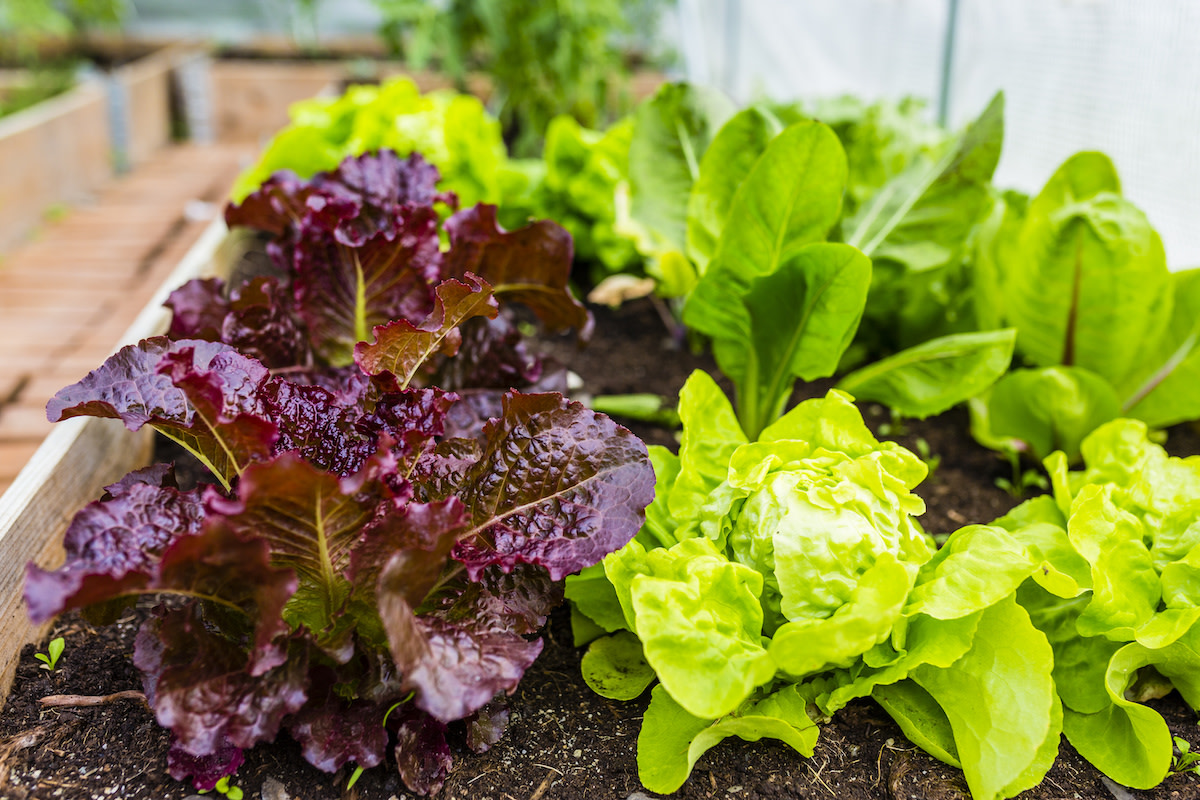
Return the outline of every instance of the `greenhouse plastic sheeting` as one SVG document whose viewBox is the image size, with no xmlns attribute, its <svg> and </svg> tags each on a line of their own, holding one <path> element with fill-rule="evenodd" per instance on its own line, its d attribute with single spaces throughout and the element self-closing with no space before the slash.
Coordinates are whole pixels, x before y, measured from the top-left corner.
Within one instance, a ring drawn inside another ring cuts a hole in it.
<svg viewBox="0 0 1200 800">
<path fill-rule="evenodd" d="M 1127 196 L 1141 207 L 1164 239 L 1172 269 L 1200 266 L 1200 61 L 1195 41 L 1200 28 L 1200 2 L 1189 0 L 958 0 L 788 0 L 679 0 L 681 44 L 689 79 L 718 86 L 743 103 L 763 94 L 779 100 L 853 93 L 869 99 L 915 95 L 928 99 L 932 114 L 944 99 L 950 125 L 959 126 L 978 113 L 998 88 L 1006 92 L 1006 139 L 996 184 L 1035 193 L 1066 156 L 1081 150 L 1100 149 L 1115 161 Z M 947 38 L 952 33 L 954 42 L 948 70 L 942 70 Z"/>
<path fill-rule="evenodd" d="M 869 99 L 913 95 L 931 98 L 938 92 L 948 5 L 944 0 L 679 0 L 680 29 L 683 37 L 682 48 L 689 80 L 719 87 L 743 103 L 762 96 L 787 99 L 854 93 Z"/>
</svg>

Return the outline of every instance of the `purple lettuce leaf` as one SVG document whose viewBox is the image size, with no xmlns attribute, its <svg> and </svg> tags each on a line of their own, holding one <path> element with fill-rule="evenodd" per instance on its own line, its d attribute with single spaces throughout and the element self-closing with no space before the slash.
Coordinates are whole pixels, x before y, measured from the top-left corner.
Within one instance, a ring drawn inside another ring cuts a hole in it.
<svg viewBox="0 0 1200 800">
<path fill-rule="evenodd" d="M 163 551 L 150 588 L 164 593 L 178 593 L 205 601 L 205 612 L 227 635 L 246 630 L 246 635 L 238 637 L 250 649 L 247 670 L 251 675 L 258 675 L 280 664 L 286 657 L 290 628 L 283 616 L 284 608 L 296 591 L 298 582 L 292 570 L 272 565 L 270 549 L 262 539 L 246 539 L 234 532 L 222 519 L 210 517 L 199 534 L 179 538 Z M 210 489 L 205 499 L 209 505 L 218 496 Z"/>
<path fill-rule="evenodd" d="M 365 595 L 373 601 L 382 573 L 387 575 L 387 591 L 397 593 L 412 607 L 419 605 L 436 583 L 446 567 L 451 549 L 457 538 L 468 526 L 470 518 L 463 504 L 455 497 L 432 503 L 408 503 L 402 514 L 383 525 L 373 525 L 363 532 L 360 545 L 353 551 L 346 575 L 355 588 L 356 594 Z"/>
<path fill-rule="evenodd" d="M 195 789 L 204 792 L 211 791 L 220 779 L 234 774 L 244 761 L 243 750 L 226 741 L 218 746 L 214 753 L 203 756 L 193 756 L 181 747 L 173 740 L 167 754 L 168 773 L 176 780 L 181 782 L 190 777 Z"/>
<path fill-rule="evenodd" d="M 292 288 L 297 314 L 308 329 L 312 349 L 330 365 L 343 366 L 352 362 L 354 344 L 366 340 L 372 328 L 396 319 L 421 320 L 433 308 L 433 287 L 440 281 L 442 255 L 439 247 L 436 212 L 430 207 L 405 205 L 386 227 L 358 246 L 350 247 L 332 238 L 328 230 L 309 223 L 300 228 L 294 245 Z"/>
<path fill-rule="evenodd" d="M 228 304 L 228 310 L 221 323 L 220 340 L 234 347 L 240 352 L 261 362 L 271 369 L 308 365 L 312 363 L 307 334 L 295 313 L 289 289 L 283 286 L 278 278 L 271 276 L 260 276 L 244 284 L 234 292 Z"/>
<path fill-rule="evenodd" d="M 137 484 L 147 484 L 158 487 L 179 489 L 174 465 L 169 463 L 157 463 L 131 471 L 114 483 L 104 487 L 101 500 L 107 500 Z"/>
<path fill-rule="evenodd" d="M 499 692 L 512 692 L 542 649 L 542 640 L 528 641 L 498 620 L 485 615 L 452 614 L 445 609 L 417 615 L 396 586 L 389 569 L 384 568 L 377 591 L 380 611 L 393 659 L 403 675 L 404 686 L 416 692 L 414 700 L 417 707 L 443 722 L 465 718 L 484 706 Z"/>
<path fill-rule="evenodd" d="M 203 348 L 187 345 L 194 340 L 182 340 L 164 354 L 157 367 L 158 373 L 169 377 L 174 386 L 184 392 L 193 414 L 192 424 L 183 426 L 174 425 L 165 420 L 151 420 L 154 427 L 191 451 L 229 488 L 234 478 L 251 463 L 268 457 L 278 436 L 277 426 L 268 418 L 263 401 L 263 388 L 269 378 L 269 372 L 261 363 L 227 347 L 208 358 Z"/>
<path fill-rule="evenodd" d="M 461 326 L 462 341 L 457 357 L 446 361 L 438 375 L 437 384 L 451 390 L 486 388 L 505 390 L 512 389 L 525 389 L 539 381 L 543 373 L 543 362 L 539 357 L 529 352 L 517 327 L 503 314 L 490 319 L 484 318 L 472 319 Z"/>
<path fill-rule="evenodd" d="M 289 290 L 275 276 L 260 276 L 243 283 L 227 300 L 223 281 L 215 278 L 192 280 L 175 290 L 164 304 L 173 314 L 167 336 L 172 339 L 197 339 L 227 343 L 244 355 L 257 359 L 271 369 L 307 364 L 311 359 L 307 346 L 307 337 L 294 314 Z"/>
<path fill-rule="evenodd" d="M 462 484 L 466 475 L 482 454 L 482 442 L 473 436 L 480 431 L 479 426 L 471 431 L 472 438 L 447 438 L 438 443 L 436 447 L 419 458 L 408 475 L 410 481 L 419 488 L 423 496 L 444 498 L 453 495 Z M 461 401 L 453 406 L 446 420 L 448 434 L 457 409 L 464 405 Z"/>
<path fill-rule="evenodd" d="M 305 759 L 315 767 L 325 772 L 333 773 L 350 761 L 365 769 L 376 766 L 384 761 L 388 740 L 388 732 L 383 723 L 388 706 L 374 702 L 348 701 L 330 691 L 321 705 L 311 701 L 303 708 L 285 721 L 286 729 L 301 746 Z"/>
<path fill-rule="evenodd" d="M 305 386 L 318 386 L 330 392 L 339 406 L 362 406 L 366 408 L 372 407 L 379 396 L 386 392 L 399 390 L 393 382 L 380 378 L 373 378 L 365 373 L 355 364 L 344 367 L 334 367 L 315 365 L 309 368 L 296 368 L 276 371 L 275 377 L 286 380 L 293 384 Z"/>
<path fill-rule="evenodd" d="M 391 149 L 377 152 L 344 159 L 336 170 L 315 176 L 312 182 L 318 193 L 307 200 L 311 222 L 318 222 L 331 232 L 337 241 L 351 247 L 359 247 L 379 231 L 392 232 L 389 222 L 406 205 L 432 207 L 436 201 L 454 206 L 458 204 L 453 194 L 436 192 L 436 185 L 440 177 L 438 170 L 417 152 L 402 160 Z M 331 186 L 337 186 L 338 190 L 357 197 L 360 209 L 352 216 L 342 216 L 338 208 L 332 213 L 314 207 L 321 192 L 329 191 Z"/>
<path fill-rule="evenodd" d="M 218 278 L 192 279 L 171 292 L 164 304 L 173 314 L 167 334 L 170 339 L 200 339 L 208 341 L 220 341 L 222 328 L 228 308 L 224 282 Z"/>
<path fill-rule="evenodd" d="M 308 669 L 307 647 L 296 640 L 288 657 L 278 666 L 258 676 L 250 675 L 247 654 L 239 644 L 215 632 L 197 602 L 144 622 L 135 642 L 134 663 L 142 673 L 147 697 L 159 723 L 171 730 L 181 751 L 200 758 L 220 753 L 230 744 L 243 750 L 276 737 L 285 716 L 299 711 L 307 699 Z"/>
<path fill-rule="evenodd" d="M 484 753 L 501 739 L 509 721 L 510 712 L 505 698 L 501 694 L 477 711 L 466 722 L 466 744 L 474 753 Z"/>
<path fill-rule="evenodd" d="M 392 452 L 399 462 L 399 468 L 409 475 L 417 461 L 433 451 L 444 434 L 447 416 L 458 403 L 459 396 L 432 386 L 424 389 L 410 389 L 382 394 L 376 401 L 374 410 L 363 423 L 377 434 L 385 434 L 397 443 Z"/>
<path fill-rule="evenodd" d="M 169 377 L 158 372 L 158 364 L 165 355 L 185 348 L 194 350 L 196 362 L 209 361 L 218 353 L 233 350 L 223 344 L 192 340 L 173 342 L 164 337 L 152 337 L 123 348 L 78 382 L 59 391 L 47 404 L 47 418 L 51 423 L 78 416 L 94 416 L 121 419 L 129 430 L 135 431 L 153 420 L 162 419 L 178 425 L 187 426 L 193 422 L 194 412 L 182 390 L 175 386 Z"/>
<path fill-rule="evenodd" d="M 181 492 L 176 489 L 132 479 L 128 477 L 108 488 L 109 498 L 89 504 L 74 517 L 64 536 L 65 562 L 58 570 L 46 571 L 31 562 L 26 569 L 25 598 L 31 620 L 41 624 L 67 609 L 78 608 L 143 591 L 152 584 L 157 564 L 163 552 L 178 539 L 199 533 L 203 518 L 203 508 L 198 492 Z"/>
<path fill-rule="evenodd" d="M 607 417 L 554 394 L 509 394 L 504 397 L 501 415 L 484 425 L 485 450 L 478 462 L 473 465 L 456 494 L 471 509 L 473 530 L 459 541 L 452 556 L 466 565 L 472 578 L 476 580 L 484 567 L 494 564 L 507 571 L 523 562 L 545 567 L 555 581 L 594 563 L 631 540 L 644 522 L 644 508 L 653 498 L 655 477 L 643 442 Z"/>
<path fill-rule="evenodd" d="M 294 453 L 283 454 L 268 462 L 253 465 L 242 475 L 237 499 L 223 499 L 211 493 L 207 498 L 210 516 L 219 515 L 223 522 L 245 537 L 257 536 L 269 544 L 273 565 L 294 569 L 300 583 L 282 613 L 293 627 L 306 627 L 316 638 L 316 644 L 338 663 L 345 663 L 353 656 L 355 631 L 367 642 L 385 643 L 371 599 L 375 571 L 393 551 L 409 548 L 431 574 L 420 579 L 432 584 L 447 562 L 446 552 L 465 526 L 465 513 L 457 500 L 427 504 L 411 502 L 411 486 L 398 477 L 390 437 L 382 437 L 379 452 L 356 474 L 343 478 L 316 468 Z M 364 556 L 354 557 L 358 548 L 366 548 Z"/>
<path fill-rule="evenodd" d="M 153 337 L 124 348 L 77 383 L 60 390 L 47 404 L 47 417 L 52 422 L 82 415 L 121 419 L 128 429 L 136 431 L 147 423 L 193 452 L 228 488 L 233 478 L 250 462 L 269 456 L 277 429 L 264 415 L 260 394 L 268 375 L 266 368 L 224 344 L 197 340 L 171 341 L 164 337 Z"/>
<path fill-rule="evenodd" d="M 407 387 L 422 368 L 438 353 L 455 355 L 461 343 L 460 325 L 474 317 L 496 317 L 498 309 L 489 284 L 467 273 L 462 280 L 446 280 L 436 287 L 434 309 L 417 325 L 403 318 L 374 328 L 375 342 L 360 342 L 355 349 L 355 360 L 364 371 L 372 376 L 390 372 L 401 387 Z"/>
<path fill-rule="evenodd" d="M 445 435 L 449 438 L 471 439 L 478 444 L 480 451 L 471 461 L 476 461 L 486 443 L 484 429 L 489 420 L 501 416 L 503 412 L 503 401 L 507 391 L 491 389 L 460 390 L 460 400 L 450 409 L 445 422 Z"/>
<path fill-rule="evenodd" d="M 453 194 L 436 192 L 439 171 L 416 153 L 402 160 L 390 149 L 348 158 L 335 170 L 319 173 L 305 181 L 289 171 L 279 171 L 239 205 L 228 207 L 225 214 L 227 225 L 252 227 L 279 235 L 305 224 L 317 225 L 330 232 L 336 240 L 350 247 L 357 247 L 387 226 L 390 218 L 404 205 L 432 206 L 436 201 L 456 205 Z"/>
<path fill-rule="evenodd" d="M 289 381 L 272 379 L 264 389 L 264 403 L 271 418 L 278 427 L 279 437 L 275 444 L 275 454 L 294 452 L 319 469 L 345 476 L 359 471 L 376 449 L 378 437 L 365 423 L 361 406 L 341 403 L 336 395 L 321 386 L 296 384 Z"/>
<path fill-rule="evenodd" d="M 458 619 L 483 616 L 522 636 L 533 634 L 541 630 L 552 610 L 560 605 L 563 599 L 563 586 L 561 581 L 552 580 L 548 572 L 542 567 L 530 565 L 520 565 L 507 574 L 497 567 L 486 569 L 478 581 L 463 581 L 450 585 L 439 607 L 450 619 Z"/>
<path fill-rule="evenodd" d="M 219 515 L 230 528 L 248 538 L 257 537 L 267 542 L 274 564 L 294 569 L 300 584 L 284 609 L 284 617 L 295 627 L 304 626 L 316 636 L 318 644 L 340 663 L 353 655 L 353 645 L 343 612 L 352 587 L 343 574 L 348 567 L 351 553 L 366 526 L 376 521 L 376 516 L 401 515 L 407 498 L 394 494 L 380 478 L 343 478 L 315 467 L 295 453 L 284 453 L 266 462 L 253 465 L 243 472 L 236 499 L 209 498 L 209 515 Z M 380 471 L 374 461 L 364 470 Z"/>
<path fill-rule="evenodd" d="M 263 401 L 270 418 L 280 431 L 274 453 L 295 452 L 316 467 L 345 476 L 358 472 L 377 449 L 383 435 L 393 441 L 392 454 L 398 461 L 397 468 L 408 473 L 417 459 L 432 450 L 443 433 L 445 416 L 457 400 L 457 395 L 434 388 L 387 392 L 362 390 L 362 396 L 352 400 L 316 385 L 306 385 L 273 378 L 264 388 Z M 363 409 L 372 404 L 374 409 L 368 413 Z"/>
<path fill-rule="evenodd" d="M 546 220 L 538 221 L 512 232 L 506 232 L 497 224 L 497 206 L 481 204 L 455 213 L 444 223 L 452 244 L 445 261 L 445 276 L 460 277 L 470 271 L 490 283 L 496 295 L 506 301 L 520 302 L 530 308 L 551 332 L 575 328 L 585 340 L 590 336 L 593 320 L 586 308 L 571 293 L 568 282 L 573 257 L 573 244 L 569 233 L 556 223 Z"/>
<path fill-rule="evenodd" d="M 447 725 L 409 704 L 405 704 L 394 711 L 389 719 L 389 727 L 394 728 L 393 735 L 396 743 L 394 749 L 398 772 L 405 783 L 412 791 L 426 795 L 434 795 L 442 788 L 453 764 L 453 757 L 445 736 Z"/>
<path fill-rule="evenodd" d="M 225 211 L 225 220 L 228 227 L 249 227 L 281 235 L 290 227 L 298 225 L 308 213 L 307 198 L 316 190 L 311 183 L 288 170 L 282 170 L 275 173 L 239 205 L 230 204 Z M 331 189 L 321 203 L 322 207 L 337 206 L 347 217 L 357 213 L 358 206 L 354 197 L 348 193 L 338 195 Z"/>
</svg>

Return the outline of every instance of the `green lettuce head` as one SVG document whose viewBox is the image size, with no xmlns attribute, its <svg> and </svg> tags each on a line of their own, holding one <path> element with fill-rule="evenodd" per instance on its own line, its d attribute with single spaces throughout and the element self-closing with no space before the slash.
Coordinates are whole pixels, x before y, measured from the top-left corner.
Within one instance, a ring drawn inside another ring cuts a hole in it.
<svg viewBox="0 0 1200 800">
<path fill-rule="evenodd" d="M 956 531 L 937 552 L 914 518 L 926 508 L 912 491 L 928 472 L 923 461 L 897 444 L 876 441 L 848 395 L 835 390 L 799 405 L 748 442 L 726 397 L 708 375 L 697 371 L 681 391 L 679 412 L 684 426 L 679 455 L 651 447 L 659 487 L 644 526 L 632 543 L 567 583 L 579 642 L 598 636 L 584 658 L 584 677 L 598 693 L 625 700 L 639 695 L 657 678 L 639 740 L 639 775 L 648 789 L 669 794 L 683 784 L 700 754 L 727 737 L 778 739 L 810 757 L 821 721 L 856 698 L 873 697 L 895 718 L 910 739 L 944 762 L 961 767 L 975 800 L 1008 798 L 1039 782 L 1056 755 L 1065 717 L 1051 674 L 1055 661 L 1051 645 L 1015 597 L 1022 584 L 1044 583 L 1058 600 L 1075 597 L 1087 575 L 1086 561 L 1059 557 L 1072 548 L 1052 498 L 991 525 L 972 525 Z"/>
<path fill-rule="evenodd" d="M 630 630 L 641 640 L 646 662 L 676 703 L 695 717 L 712 719 L 732 712 L 778 675 L 797 677 L 822 669 L 846 665 L 887 638 L 899 618 L 920 567 L 932 557 L 933 547 L 913 517 L 924 512 L 924 502 L 910 492 L 928 472 L 921 459 L 898 445 L 876 441 L 848 395 L 833 389 L 823 398 L 806 401 L 765 429 L 757 442 L 746 441 L 727 398 L 707 373 L 695 372 L 681 391 L 680 414 L 685 428 L 678 457 L 658 447 L 652 455 L 659 478 L 658 493 L 642 532 L 629 546 L 605 559 L 603 577 L 596 570 L 569 581 L 568 594 L 579 611 L 607 631 Z"/>
<path fill-rule="evenodd" d="M 762 599 L 770 635 L 783 623 L 811 624 L 843 615 L 857 602 L 863 577 L 888 581 L 895 594 L 893 620 L 920 565 L 932 556 L 932 547 L 913 518 L 926 510 L 922 500 L 910 492 L 925 476 L 928 468 L 916 455 L 893 443 L 879 443 L 869 431 L 848 395 L 833 389 L 825 397 L 804 402 L 764 431 L 759 441 L 740 446 L 731 457 L 727 483 L 746 499 L 730 512 L 729 555 L 734 560 L 752 567 L 763 574 L 765 587 Z M 891 567 L 875 569 L 881 559 Z M 890 619 L 879 635 L 891 629 Z"/>
</svg>

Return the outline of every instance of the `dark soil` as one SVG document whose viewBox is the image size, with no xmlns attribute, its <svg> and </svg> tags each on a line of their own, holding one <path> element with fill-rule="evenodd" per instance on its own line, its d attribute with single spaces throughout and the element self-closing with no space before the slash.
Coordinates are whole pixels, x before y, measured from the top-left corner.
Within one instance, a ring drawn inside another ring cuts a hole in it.
<svg viewBox="0 0 1200 800">
<path fill-rule="evenodd" d="M 27 647 L 0 721 L 0 798 L 58 798 L 186 798 L 192 790 L 166 775 L 167 735 L 138 700 L 123 700 L 96 707 L 44 710 L 39 699 L 50 694 L 104 695 L 141 686 L 130 660 L 133 638 L 146 610 L 142 607 L 108 628 L 94 628 L 75 615 L 64 616 L 52 633 L 68 640 L 57 672 L 42 671 Z M 456 768 L 440 797 L 503 800 L 541 800 L 587 797 L 597 800 L 641 800 L 648 797 L 637 779 L 636 740 L 648 697 L 629 703 L 612 702 L 590 692 L 579 675 L 580 651 L 573 648 L 567 614 L 560 609 L 545 630 L 545 650 L 511 699 L 512 719 L 504 739 L 480 756 L 458 747 Z M 969 796 L 961 774 L 912 747 L 884 711 L 864 700 L 842 711 L 823 730 L 813 758 L 805 759 L 778 743 L 728 740 L 701 758 L 690 780 L 675 796 L 691 800 L 805 798 L 966 800 Z M 597 336 L 588 349 L 577 351 L 565 341 L 554 344 L 555 353 L 583 378 L 588 393 L 658 392 L 671 400 L 693 368 L 714 369 L 709 358 L 666 348 L 666 331 L 648 303 L 615 310 L 597 309 Z M 941 464 L 920 489 L 930 508 L 923 521 L 930 533 L 948 532 L 968 522 L 987 521 L 1003 513 L 1016 502 L 993 482 L 1009 474 L 1009 466 L 970 441 L 965 414 L 955 412 L 926 422 L 909 422 L 901 442 L 913 449 L 921 438 Z M 330 776 L 308 767 L 293 741 L 283 734 L 276 743 L 251 750 L 234 780 L 248 799 L 387 800 L 411 797 L 392 768 L 367 771 L 351 791 L 345 791 L 349 770 Z M 1058 761 L 1041 786 L 1020 796 L 1026 800 L 1118 800 L 1154 798 L 1200 800 L 1200 782 L 1195 775 L 1173 776 L 1152 792 L 1131 792 L 1107 783 L 1063 740 Z M 1153 703 L 1177 735 L 1197 743 L 1196 715 L 1175 695 Z M 1191 428 L 1174 429 L 1167 446 L 1178 455 L 1200 453 L 1200 436 Z M 672 432 L 635 424 L 633 430 L 651 443 L 674 445 Z M 882 408 L 866 406 L 867 421 L 876 426 L 891 421 Z M 808 395 L 823 393 L 828 384 L 804 388 Z"/>
</svg>

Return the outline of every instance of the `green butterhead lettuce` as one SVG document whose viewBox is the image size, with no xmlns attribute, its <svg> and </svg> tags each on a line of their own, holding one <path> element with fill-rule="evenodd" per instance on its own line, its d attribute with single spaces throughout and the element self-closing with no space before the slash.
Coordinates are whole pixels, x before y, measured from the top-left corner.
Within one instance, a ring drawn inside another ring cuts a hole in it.
<svg viewBox="0 0 1200 800">
<path fill-rule="evenodd" d="M 547 129 L 542 161 L 543 179 L 536 184 L 529 202 L 533 217 L 553 219 L 571 231 L 574 242 L 576 257 L 600 266 L 592 278 L 597 279 L 607 272 L 640 272 L 641 260 L 632 240 L 616 232 L 618 192 L 628 192 L 628 162 L 634 124 L 632 118 L 626 118 L 602 132 L 586 129 L 567 114 L 553 119 Z"/>
<path fill-rule="evenodd" d="M 638 758 L 639 776 L 646 788 L 659 793 L 671 793 L 683 785 L 700 756 L 724 739 L 736 736 L 747 741 L 774 738 L 786 743 L 805 756 L 811 756 L 818 736 L 818 727 L 806 714 L 803 700 L 792 690 L 784 689 L 755 702 L 748 702 L 735 713 L 714 721 L 693 716 L 673 700 L 661 685 L 654 689 L 638 741 Z"/>
<path fill-rule="evenodd" d="M 688 539 L 668 549 L 659 548 L 646 552 L 635 541 L 605 561 L 606 572 L 616 587 L 630 627 L 641 638 L 647 662 L 654 668 L 662 685 L 689 714 L 714 720 L 735 710 L 761 685 L 773 678 L 776 668 L 761 641 L 763 611 L 758 599 L 763 587 L 760 573 L 724 557 L 708 539 Z"/>
<path fill-rule="evenodd" d="M 1026 503 L 1000 522 L 1039 532 L 1027 537 L 1030 549 L 1043 559 L 1042 569 L 1016 595 L 1036 627 L 1046 635 L 1054 654 L 1052 675 L 1064 709 L 1064 732 L 1075 748 L 1114 781 L 1143 790 L 1161 783 L 1171 765 L 1172 737 L 1160 714 L 1139 701 L 1176 688 L 1191 707 L 1200 709 L 1200 591 L 1196 590 L 1200 550 L 1200 458 L 1175 459 L 1150 440 L 1144 422 L 1122 418 L 1100 426 L 1080 446 L 1085 468 L 1071 472 L 1061 451 L 1045 460 L 1054 484 L 1054 497 Z"/>
<path fill-rule="evenodd" d="M 925 506 L 912 492 L 928 470 L 912 452 L 874 438 L 849 396 L 837 390 L 801 403 L 748 442 L 722 392 L 706 374 L 695 373 L 682 391 L 679 413 L 685 427 L 679 456 L 653 451 L 659 494 L 647 513 L 647 524 L 632 542 L 603 562 L 607 588 L 596 570 L 568 580 L 567 594 L 596 625 L 617 634 L 593 642 L 586 657 L 589 685 L 609 697 L 628 697 L 641 690 L 645 662 L 658 678 L 639 740 L 639 771 L 646 788 L 668 793 L 680 787 L 701 754 L 725 738 L 777 738 L 810 755 L 820 721 L 854 699 L 875 695 L 923 747 L 964 769 L 976 797 L 1005 798 L 1037 783 L 1053 761 L 1062 727 L 1061 706 L 1053 687 L 1051 645 L 1014 599 L 1019 587 L 1071 543 L 1055 522 L 1062 516 L 1052 499 L 993 526 L 971 526 L 954 534 L 939 553 L 914 520 Z M 1063 559 L 1062 570 L 1045 570 L 1049 585 L 1073 597 L 1083 577 L 1079 560 Z"/>
</svg>

